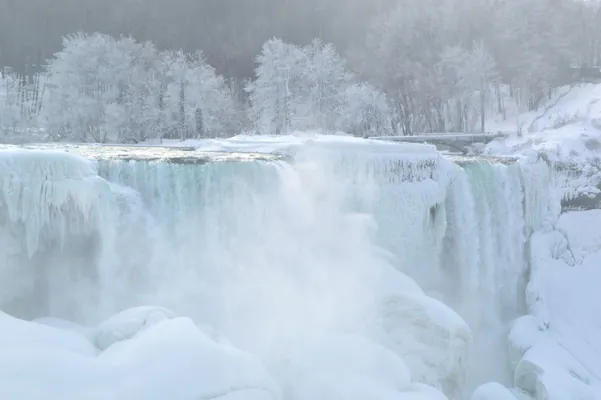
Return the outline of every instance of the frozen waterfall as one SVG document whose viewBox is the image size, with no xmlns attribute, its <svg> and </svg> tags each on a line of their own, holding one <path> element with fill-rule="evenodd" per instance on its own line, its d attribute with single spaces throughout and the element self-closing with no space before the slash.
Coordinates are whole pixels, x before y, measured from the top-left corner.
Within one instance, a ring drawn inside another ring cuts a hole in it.
<svg viewBox="0 0 601 400">
<path fill-rule="evenodd" d="M 557 202 L 552 195 L 553 175 L 545 163 L 505 162 L 476 159 L 449 160 L 426 145 L 340 144 L 326 142 L 303 146 L 288 158 L 213 153 L 195 159 L 194 151 L 180 159 L 149 156 L 153 149 L 132 149 L 124 159 L 98 146 L 75 149 L 0 149 L 0 305 L 6 340 L 0 346 L 0 367 L 16 362 L 17 350 L 1 355 L 22 337 L 55 337 L 48 346 L 65 346 L 65 340 L 56 339 L 59 331 L 82 343 L 67 345 L 70 357 L 46 377 L 21 360 L 13 370 L 28 377 L 32 400 L 42 390 L 70 400 L 82 393 L 97 393 L 98 398 L 182 398 L 331 400 L 468 398 L 477 386 L 493 381 L 512 387 L 514 366 L 508 355 L 507 338 L 512 321 L 527 313 L 525 296 L 529 275 L 529 237 L 556 214 Z M 69 388 L 55 383 L 77 371 L 82 387 Z M 26 358 L 32 363 L 50 363 L 52 350 L 38 348 L 45 354 Z M 0 398 L 19 392 L 12 385 L 0 385 Z M 38 319 L 39 333 L 11 316 L 27 320 Z M 124 375 L 109 389 L 98 389 L 118 373 Z M 205 371 L 206 381 L 188 369 Z M 180 367 L 182 373 L 166 373 Z"/>
</svg>

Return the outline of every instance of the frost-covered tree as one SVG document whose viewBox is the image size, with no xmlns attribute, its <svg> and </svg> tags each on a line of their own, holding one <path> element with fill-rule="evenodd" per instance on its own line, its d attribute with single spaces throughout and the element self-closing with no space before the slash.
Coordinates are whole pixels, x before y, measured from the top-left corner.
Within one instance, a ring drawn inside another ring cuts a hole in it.
<svg viewBox="0 0 601 400">
<path fill-rule="evenodd" d="M 118 142 L 137 142 L 158 136 L 161 123 L 161 111 L 159 104 L 162 88 L 162 82 L 156 70 L 157 65 L 160 61 L 160 56 L 152 43 L 137 43 L 130 39 L 117 41 L 117 52 L 124 52 L 131 55 L 131 61 L 128 71 L 128 81 L 119 88 L 119 97 L 115 106 L 120 111 L 114 110 L 121 113 L 121 117 L 117 119 L 118 125 L 112 128 L 118 131 Z"/>
<path fill-rule="evenodd" d="M 250 92 L 251 106 L 251 114 L 258 132 L 273 134 L 279 134 L 294 130 L 303 130 L 314 129 L 330 131 L 339 130 L 340 113 L 343 112 L 346 90 L 354 82 L 354 75 L 347 70 L 345 60 L 338 54 L 333 46 L 316 39 L 309 45 L 303 48 L 285 43 L 279 39 L 271 39 L 264 45 L 262 54 L 258 57 L 257 78 L 246 88 Z"/>
<path fill-rule="evenodd" d="M 298 116 L 303 116 L 310 124 L 309 128 L 314 128 L 330 130 L 336 130 L 337 114 L 341 108 L 345 91 L 352 82 L 354 77 L 346 68 L 346 61 L 339 56 L 332 44 L 324 44 L 321 40 L 315 39 L 310 46 L 303 48 L 305 55 L 300 82 L 300 100 Z"/>
<path fill-rule="evenodd" d="M 251 107 L 250 112 L 257 131 L 261 133 L 278 135 L 288 133 L 292 128 L 292 122 L 295 112 L 299 107 L 299 84 L 303 74 L 303 67 L 306 63 L 306 54 L 297 46 L 285 43 L 281 39 L 273 38 L 266 42 L 263 46 L 261 54 L 257 58 L 256 79 L 245 88 L 250 94 Z"/>
<path fill-rule="evenodd" d="M 6 75 L 4 78 L 0 79 L 0 133 L 5 135 L 16 131 L 21 119 L 19 101 L 19 80 L 15 77 L 11 75 Z"/>
<path fill-rule="evenodd" d="M 24 138 L 31 130 L 38 130 L 38 118 L 44 94 L 44 77 L 39 74 L 29 75 L 7 74 L 0 78 L 0 135 L 23 135 Z"/>
<path fill-rule="evenodd" d="M 363 83 L 359 83 L 348 86 L 341 95 L 342 102 L 337 113 L 338 115 L 337 127 L 342 131 L 358 136 L 368 137 L 369 136 L 385 136 L 390 134 L 391 130 L 390 110 L 387 102 L 386 95 L 368 84 Z"/>
<path fill-rule="evenodd" d="M 516 103 L 523 104 L 525 110 L 539 107 L 555 87 L 571 83 L 569 65 L 581 65 L 588 60 L 597 64 L 601 40 L 596 28 L 600 18 L 593 2 L 581 2 L 573 0 L 483 0 L 476 2 L 469 0 L 405 0 L 402 4 L 395 2 L 372 21 L 365 43 L 356 46 L 349 52 L 352 64 L 362 77 L 387 94 L 395 129 L 404 134 L 428 131 L 471 130 L 485 130 L 486 113 L 496 104 L 496 112 L 505 113 L 501 92 L 510 94 Z"/>
<path fill-rule="evenodd" d="M 342 10 L 334 0 L 291 0 L 284 3 L 273 0 L 261 0 L 232 7 L 222 2 L 184 0 L 176 7 L 164 7 L 158 2 L 127 2 L 117 14 L 91 0 L 61 8 L 61 2 L 49 6 L 40 0 L 35 0 L 38 12 L 34 18 L 41 32 L 31 27 L 19 30 L 12 17 L 19 8 L 27 12 L 18 1 L 10 18 L 0 13 L 0 62 L 17 68 L 26 79 L 17 81 L 16 97 L 19 109 L 17 124 L 9 122 L 14 114 L 5 107 L 3 125 L 28 127 L 37 124 L 35 99 L 45 99 L 44 115 L 52 132 L 74 140 L 143 140 L 150 137 L 179 137 L 228 135 L 243 130 L 248 119 L 258 132 L 283 133 L 296 129 L 339 130 L 341 93 L 362 80 L 385 94 L 390 111 L 391 127 L 397 134 L 413 134 L 427 131 L 482 130 L 488 112 L 506 113 L 504 104 L 518 103 L 523 111 L 537 108 L 547 100 L 557 86 L 574 82 L 572 66 L 595 66 L 601 64 L 601 8 L 598 0 L 403 0 L 350 1 Z M 114 36 L 94 34 L 69 35 L 50 67 L 51 81 L 47 91 L 33 89 L 34 71 L 54 50 L 48 37 L 58 37 L 78 29 L 108 32 Z M 457 78 L 458 73 L 476 64 L 475 49 L 483 50 L 483 66 L 494 64 L 494 79 L 484 72 L 485 90 Z M 205 76 L 194 55 L 201 48 L 209 61 L 228 76 L 220 83 L 208 77 L 216 86 L 195 83 L 194 74 Z M 152 37 L 163 53 L 158 53 L 152 46 L 121 37 L 130 34 L 140 41 Z M 253 58 L 263 44 L 253 84 L 241 84 L 252 77 Z M 182 64 L 173 64 L 173 55 L 182 47 Z M 177 82 L 173 68 L 189 71 Z M 348 67 L 331 44 L 348 59 Z M 285 38 L 291 45 L 277 39 L 265 40 L 272 36 Z M 200 20 L 180 16 L 199 15 Z M 60 75 L 72 76 L 62 83 Z M 200 92 L 216 95 L 213 100 Z M 453 54 L 453 49 L 461 49 L 462 53 Z M 57 101 L 46 99 L 50 93 Z"/>
<path fill-rule="evenodd" d="M 48 99 L 44 112 L 47 125 L 52 134 L 72 140 L 104 142 L 108 140 L 118 140 L 119 133 L 125 117 L 125 111 L 120 105 L 127 92 L 130 75 L 130 66 L 135 62 L 131 53 L 122 50 L 121 45 L 113 38 L 107 35 L 99 34 L 89 35 L 81 33 L 66 37 L 63 43 L 64 47 L 49 64 L 48 77 Z"/>
<path fill-rule="evenodd" d="M 559 0 L 554 2 L 547 0 L 509 0 L 498 5 L 495 11 L 496 18 L 492 25 L 496 34 L 491 42 L 492 52 L 497 62 L 499 71 L 505 83 L 511 86 L 512 92 L 519 102 L 527 104 L 528 109 L 534 109 L 540 105 L 552 88 L 562 83 L 560 79 L 565 71 L 573 61 L 575 54 L 570 44 L 571 32 L 561 29 L 564 24 L 564 13 L 569 12 L 564 8 L 563 1 Z"/>
<path fill-rule="evenodd" d="M 449 47 L 443 51 L 439 65 L 442 80 L 441 91 L 447 100 L 446 108 L 447 112 L 446 119 L 447 123 L 446 127 L 458 132 L 474 129 L 474 124 L 473 116 L 480 115 L 480 132 L 485 132 L 486 113 L 489 94 L 492 88 L 491 83 L 493 83 L 497 75 L 495 61 L 482 43 L 475 43 L 472 49 L 467 50 L 457 46 Z M 475 102 L 478 106 L 474 107 Z"/>
<path fill-rule="evenodd" d="M 233 96 L 225 82 L 204 60 L 201 53 L 190 55 L 180 51 L 159 53 L 151 43 L 139 43 L 131 38 L 116 39 L 108 35 L 79 33 L 65 38 L 64 47 L 49 64 L 48 77 L 48 100 L 44 109 L 44 115 L 49 131 L 57 137 L 70 140 L 103 142 L 108 141 L 137 142 L 152 138 L 168 137 L 185 139 L 193 137 L 230 135 L 235 134 L 237 113 Z"/>
<path fill-rule="evenodd" d="M 442 50 L 445 46 L 447 33 L 445 29 L 448 19 L 445 13 L 448 1 L 438 2 L 428 0 L 421 2 L 403 3 L 374 20 L 364 49 L 359 52 L 366 55 L 355 63 L 367 79 L 386 93 L 394 111 L 393 116 L 393 127 L 400 133 L 408 135 L 425 130 L 440 130 L 443 102 L 440 98 L 438 75 L 436 68 Z"/>
<path fill-rule="evenodd" d="M 163 53 L 163 59 L 169 66 L 168 71 L 169 81 L 167 85 L 164 100 L 165 108 L 170 111 L 165 119 L 166 126 L 172 137 L 174 132 L 182 139 L 190 138 L 215 137 L 232 135 L 237 133 L 236 108 L 234 97 L 222 77 L 215 72 L 214 68 L 206 63 L 201 52 L 191 55 L 179 51 Z"/>
</svg>

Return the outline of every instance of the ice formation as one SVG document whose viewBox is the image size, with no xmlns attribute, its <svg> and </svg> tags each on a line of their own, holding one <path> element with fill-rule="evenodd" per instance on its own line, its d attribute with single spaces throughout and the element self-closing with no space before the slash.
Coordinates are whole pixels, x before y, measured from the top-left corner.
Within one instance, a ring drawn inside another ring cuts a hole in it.
<svg viewBox="0 0 601 400">
<path fill-rule="evenodd" d="M 87 390 L 97 390 L 98 398 L 187 398 L 193 391 L 198 398 L 241 399 L 295 399 L 458 399 L 491 380 L 513 387 L 512 361 L 526 368 L 528 343 L 505 350 L 511 322 L 528 312 L 526 297 L 530 234 L 552 225 L 558 202 L 549 192 L 553 175 L 545 162 L 497 164 L 477 160 L 457 166 L 428 146 L 325 140 L 295 146 L 290 161 L 250 158 L 243 161 L 221 157 L 206 163 L 139 161 L 102 157 L 102 148 L 85 150 L 92 160 L 59 151 L 0 149 L 0 309 L 24 319 L 40 318 L 30 333 L 50 338 L 47 346 L 35 347 L 19 364 L 21 369 L 34 362 L 51 362 L 64 352 L 74 353 L 55 370 L 57 380 L 79 369 L 80 388 L 67 388 L 49 380 L 39 381 L 45 391 L 70 399 Z M 13 343 L 29 323 L 3 315 Z M 27 341 L 4 356 L 0 351 L 0 365 L 10 365 Z M 119 385 L 110 393 L 101 384 L 119 373 Z M 166 372 L 182 364 L 181 377 Z M 48 379 L 31 370 L 27 379 Z M 63 323 L 61 319 L 76 321 L 87 329 Z M 136 306 L 155 303 L 167 309 Z"/>
</svg>

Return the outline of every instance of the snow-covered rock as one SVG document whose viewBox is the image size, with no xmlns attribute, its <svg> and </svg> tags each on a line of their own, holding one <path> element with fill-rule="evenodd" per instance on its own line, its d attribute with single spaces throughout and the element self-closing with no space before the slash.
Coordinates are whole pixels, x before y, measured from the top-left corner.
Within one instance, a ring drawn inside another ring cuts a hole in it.
<svg viewBox="0 0 601 400">
<path fill-rule="evenodd" d="M 88 399 L 106 400 L 115 399 L 165 399 L 276 400 L 281 398 L 278 386 L 267 373 L 260 362 L 252 356 L 230 346 L 220 345 L 205 336 L 189 318 L 169 318 L 157 319 L 128 340 L 116 342 L 100 354 L 94 344 L 84 336 L 73 331 L 68 323 L 51 322 L 61 327 L 54 327 L 40 323 L 23 321 L 0 313 L 0 373 L 2 380 L 0 387 L 0 398 L 34 400 L 45 398 L 58 398 L 67 400 Z M 112 319 L 114 327 L 119 319 L 128 321 L 127 312 Z M 129 310 L 129 315 L 141 315 L 139 310 Z"/>
</svg>

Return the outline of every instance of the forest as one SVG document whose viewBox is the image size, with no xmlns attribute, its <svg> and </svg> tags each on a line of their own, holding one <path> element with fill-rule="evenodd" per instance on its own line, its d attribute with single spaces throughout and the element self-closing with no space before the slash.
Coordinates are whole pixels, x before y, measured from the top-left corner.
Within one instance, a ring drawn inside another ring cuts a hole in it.
<svg viewBox="0 0 601 400">
<path fill-rule="evenodd" d="M 360 136 L 385 135 L 410 135 L 427 132 L 486 132 L 487 115 L 506 113 L 508 99 L 522 111 L 537 109 L 559 87 L 577 83 L 574 70 L 601 65 L 601 5 L 596 1 L 570 0 L 235 0 L 56 0 L 0 0 L 0 120 L 0 136 L 19 135 L 41 130 L 52 140 L 137 142 L 153 138 L 228 137 L 239 133 L 282 134 L 298 130 L 340 131 Z"/>
</svg>

